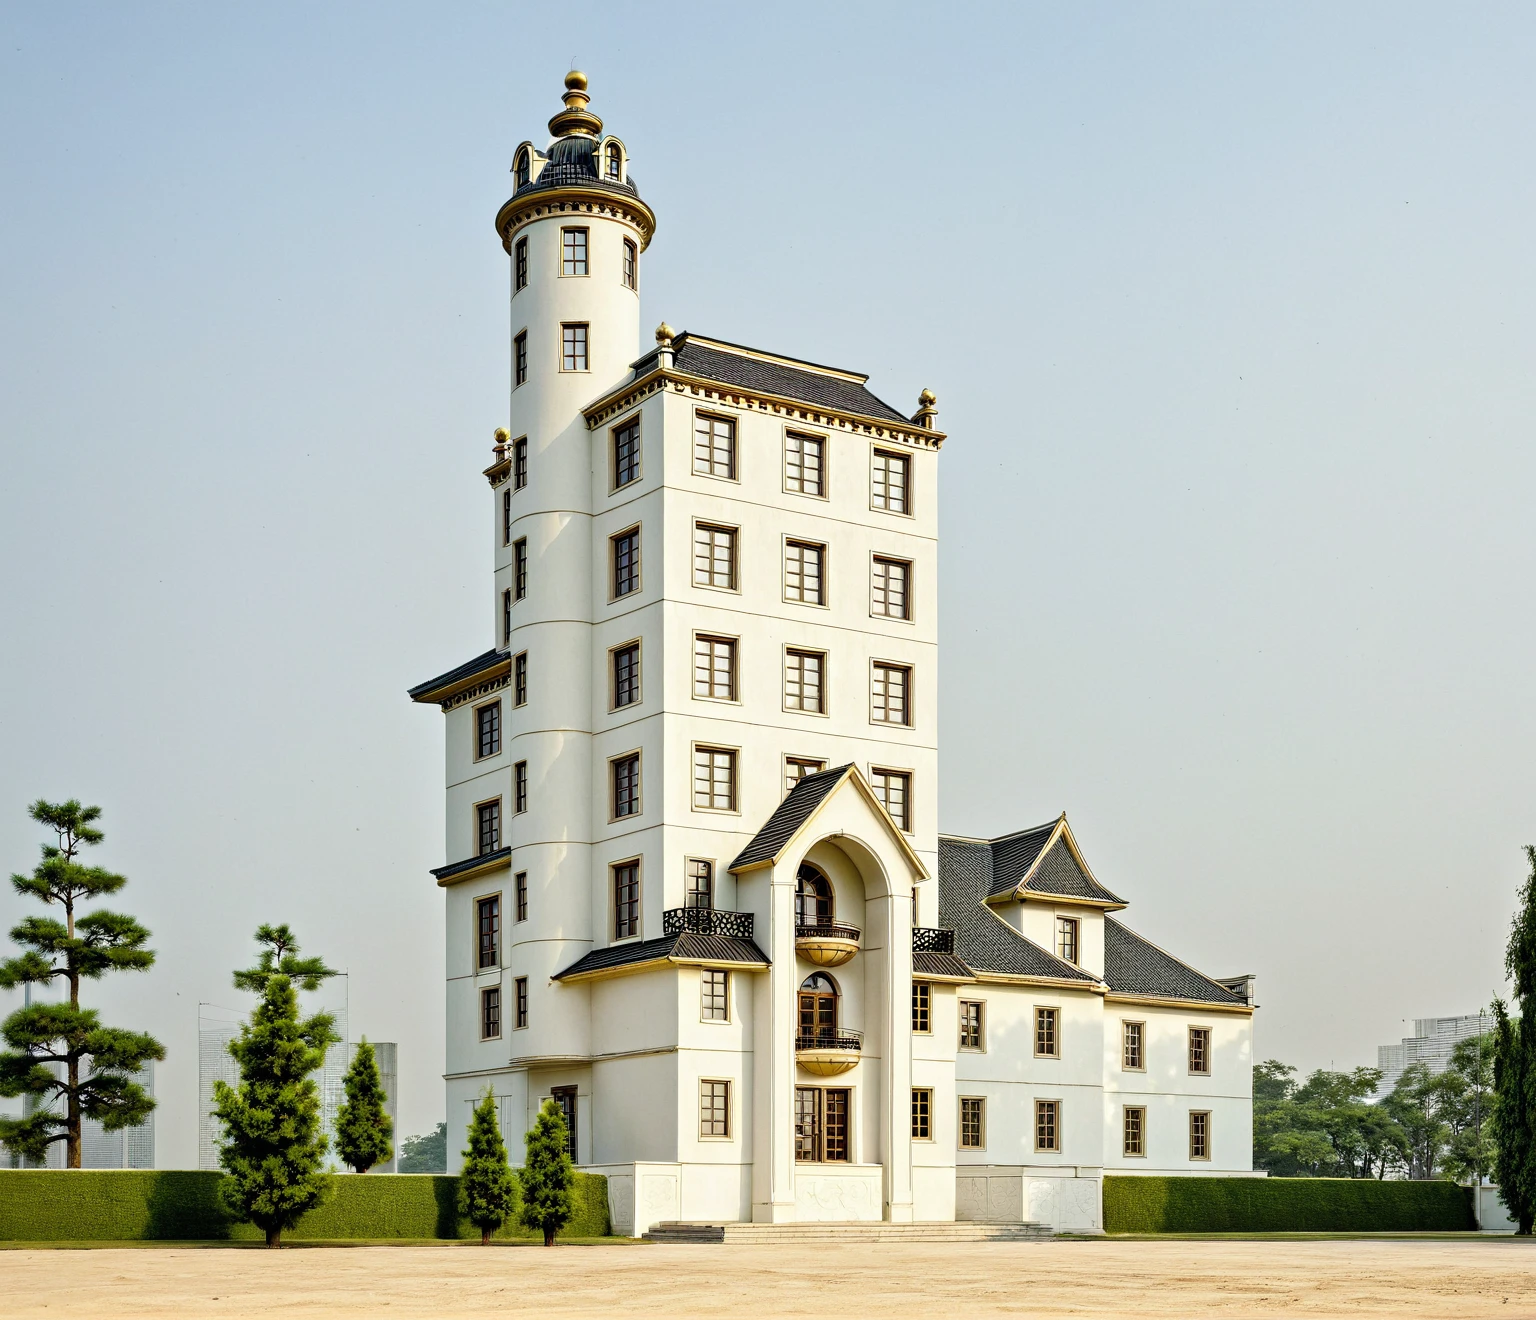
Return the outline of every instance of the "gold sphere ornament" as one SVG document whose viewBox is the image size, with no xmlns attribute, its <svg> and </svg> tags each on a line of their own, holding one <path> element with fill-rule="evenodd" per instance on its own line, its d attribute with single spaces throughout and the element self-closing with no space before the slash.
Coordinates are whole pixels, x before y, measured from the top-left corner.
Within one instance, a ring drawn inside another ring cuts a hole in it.
<svg viewBox="0 0 1536 1320">
<path fill-rule="evenodd" d="M 670 343 L 675 334 L 675 332 L 672 327 L 663 321 L 658 327 L 655 333 L 655 339 L 658 344 Z"/>
</svg>

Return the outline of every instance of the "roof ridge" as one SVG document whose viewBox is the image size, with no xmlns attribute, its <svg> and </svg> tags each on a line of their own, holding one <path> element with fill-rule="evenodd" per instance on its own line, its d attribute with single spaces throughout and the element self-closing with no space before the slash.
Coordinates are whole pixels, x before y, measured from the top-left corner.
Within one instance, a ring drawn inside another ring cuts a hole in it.
<svg viewBox="0 0 1536 1320">
<path fill-rule="evenodd" d="M 1106 913 L 1103 919 L 1106 923 L 1111 923 L 1127 934 L 1141 942 L 1215 988 L 1231 995 L 1233 999 L 1242 1002 L 1240 997 L 1216 980 L 1129 927 L 1123 922 Z"/>
<path fill-rule="evenodd" d="M 808 370 L 849 380 L 864 385 L 869 379 L 868 374 L 849 369 L 836 367 L 749 346 L 686 330 L 673 337 L 674 348 L 688 342 L 738 355 L 750 355 L 795 369 Z"/>
</svg>

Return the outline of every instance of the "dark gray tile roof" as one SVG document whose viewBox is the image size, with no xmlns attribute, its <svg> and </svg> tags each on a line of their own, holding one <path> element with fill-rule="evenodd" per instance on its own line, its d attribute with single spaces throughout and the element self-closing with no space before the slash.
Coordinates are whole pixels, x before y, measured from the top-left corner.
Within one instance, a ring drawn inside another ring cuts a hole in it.
<svg viewBox="0 0 1536 1320">
<path fill-rule="evenodd" d="M 435 691 L 445 686 L 467 679 L 507 661 L 509 653 L 493 648 L 458 666 L 434 678 L 409 689 L 407 695 L 414 700 L 423 694 Z"/>
<path fill-rule="evenodd" d="M 597 155 L 598 141 L 582 135 L 570 135 L 556 140 L 550 145 L 547 161 L 537 178 L 515 190 L 513 199 L 541 191 L 570 186 L 599 189 L 638 198 L 639 194 L 633 175 L 625 181 L 610 179 L 600 171 Z"/>
<path fill-rule="evenodd" d="M 1039 857 L 1058 822 L 1053 821 L 990 842 L 991 864 L 991 880 L 989 890 L 991 896 L 1012 892 Z"/>
<path fill-rule="evenodd" d="M 915 977 L 932 976 L 936 977 L 973 979 L 973 972 L 961 959 L 952 954 L 922 950 L 914 950 L 912 957 L 913 961 L 913 973 Z"/>
<path fill-rule="evenodd" d="M 769 960 L 754 941 L 735 937 L 683 932 L 654 939 L 616 945 L 590 951 L 575 963 L 554 975 L 554 980 L 661 959 L 682 960 L 735 965 L 769 966 Z"/>
<path fill-rule="evenodd" d="M 1123 993 L 1222 1004 L 1245 1005 L 1247 1000 L 1158 948 L 1111 917 L 1105 916 L 1105 980 L 1111 990 Z"/>
<path fill-rule="evenodd" d="M 431 872 L 439 881 L 484 866 L 492 866 L 509 860 L 511 852 L 511 847 L 503 847 L 492 852 L 483 854 L 438 868 L 432 869 Z"/>
<path fill-rule="evenodd" d="M 778 806 L 758 832 L 730 864 L 728 869 L 734 871 L 756 863 L 771 861 L 851 769 L 851 765 L 843 765 L 803 777 Z"/>
<path fill-rule="evenodd" d="M 727 351 L 691 340 L 686 332 L 673 340 L 674 364 L 677 371 L 720 383 L 803 402 L 836 411 L 879 420 L 911 425 L 910 419 L 878 398 L 862 383 Z M 654 351 L 633 364 L 638 375 L 654 366 Z"/>
<path fill-rule="evenodd" d="M 1084 872 L 1064 839 L 1059 839 L 1040 861 L 1025 890 L 1029 892 L 1083 898 L 1106 903 L 1124 902 Z"/>
<path fill-rule="evenodd" d="M 987 842 L 939 838 L 939 878 L 940 925 L 956 932 L 956 954 L 975 971 L 1080 981 L 1089 986 L 1096 983 L 1095 977 L 1060 959 L 1012 929 L 985 905 L 992 881 L 992 845 Z"/>
</svg>

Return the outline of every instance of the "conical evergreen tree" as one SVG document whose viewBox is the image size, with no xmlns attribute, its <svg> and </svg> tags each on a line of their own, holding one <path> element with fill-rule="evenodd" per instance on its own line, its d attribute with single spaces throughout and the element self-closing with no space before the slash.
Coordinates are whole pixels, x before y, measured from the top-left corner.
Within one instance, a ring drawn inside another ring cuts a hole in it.
<svg viewBox="0 0 1536 1320">
<path fill-rule="evenodd" d="M 1536 847 L 1526 846 L 1530 872 L 1521 889 L 1506 954 L 1506 970 L 1513 984 L 1519 1017 L 1511 1021 L 1502 1001 L 1495 1001 L 1495 1061 L 1493 1138 L 1496 1146 L 1495 1175 L 1504 1202 L 1521 1235 L 1530 1235 L 1536 1218 Z"/>
<path fill-rule="evenodd" d="M 388 1160 L 392 1152 L 392 1122 L 385 1110 L 386 1095 L 382 1085 L 373 1047 L 364 1038 L 357 1048 L 356 1054 L 344 1078 L 345 1100 L 339 1108 L 337 1120 L 337 1152 L 342 1161 L 358 1173 L 365 1173 L 372 1167 Z"/>
<path fill-rule="evenodd" d="M 525 1136 L 526 1156 L 520 1180 L 522 1198 L 521 1221 L 524 1226 L 542 1232 L 545 1246 L 553 1246 L 557 1232 L 568 1223 L 573 1213 L 571 1190 L 574 1179 L 574 1169 L 567 1149 L 569 1136 L 563 1113 L 552 1098 L 542 1105 L 534 1126 Z"/>
<path fill-rule="evenodd" d="M 229 1048 L 240 1066 L 241 1080 L 238 1088 L 215 1082 L 215 1111 L 226 1131 L 219 1158 L 228 1175 L 220 1186 L 226 1204 L 235 1216 L 264 1230 L 268 1247 L 279 1247 L 282 1230 L 294 1226 L 304 1214 L 322 1201 L 331 1183 L 322 1166 L 329 1142 L 321 1130 L 319 1089 L 309 1075 L 322 1065 L 327 1047 L 338 1040 L 331 1016 L 323 1013 L 301 1020 L 292 980 L 284 973 L 273 971 L 264 977 L 261 1002 Z"/>
<path fill-rule="evenodd" d="M 40 800 L 30 807 L 31 818 L 56 832 L 57 843 L 43 845 L 43 859 L 29 876 L 11 875 L 16 893 L 62 907 L 63 921 L 36 916 L 23 919 L 10 934 L 27 951 L 0 964 L 0 988 L 62 981 L 68 990 L 68 1001 L 29 1004 L 13 1012 L 0 1028 L 7 1049 L 0 1053 L 0 1097 L 33 1097 L 37 1108 L 24 1118 L 0 1117 L 0 1142 L 25 1157 L 42 1163 L 52 1142 L 66 1142 L 66 1167 L 80 1169 L 83 1120 L 89 1117 L 111 1132 L 142 1123 L 156 1103 L 133 1078 L 145 1061 L 165 1059 L 164 1047 L 149 1034 L 102 1026 L 96 1011 L 80 1007 L 81 980 L 98 979 L 111 970 L 148 970 L 156 955 L 145 946 L 150 933 L 132 917 L 103 910 L 77 915 L 77 905 L 123 888 L 125 877 L 77 861 L 82 847 L 99 845 L 105 835 L 95 826 L 101 810 L 72 799 L 59 805 Z"/>
<path fill-rule="evenodd" d="M 482 1231 L 482 1245 L 489 1244 L 492 1235 L 510 1216 L 515 1200 L 515 1189 L 496 1115 L 494 1098 L 489 1088 L 473 1112 L 468 1131 L 468 1147 L 463 1151 L 464 1163 L 458 1178 L 458 1205 L 460 1214 Z"/>
</svg>

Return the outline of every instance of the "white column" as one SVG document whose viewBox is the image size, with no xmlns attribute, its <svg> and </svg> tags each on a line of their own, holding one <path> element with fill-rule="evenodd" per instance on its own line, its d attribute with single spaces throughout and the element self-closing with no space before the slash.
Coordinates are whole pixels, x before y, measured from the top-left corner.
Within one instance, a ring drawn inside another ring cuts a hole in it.
<svg viewBox="0 0 1536 1320">
<path fill-rule="evenodd" d="M 780 863 L 769 877 L 767 951 L 772 964 L 767 976 L 757 977 L 757 998 L 754 1009 L 753 1221 L 771 1223 L 792 1222 L 796 1219 L 793 1141 L 795 1069 L 794 1042 L 795 1025 L 796 959 L 794 937 L 794 867 Z"/>
<path fill-rule="evenodd" d="M 882 1099 L 880 1145 L 884 1190 L 884 1218 L 891 1222 L 911 1222 L 913 1218 L 911 1128 L 911 1021 L 912 937 L 910 888 L 901 892 L 882 896 L 875 906 L 883 928 L 881 934 L 885 946 L 880 982 L 883 990 L 881 1008 Z"/>
</svg>

